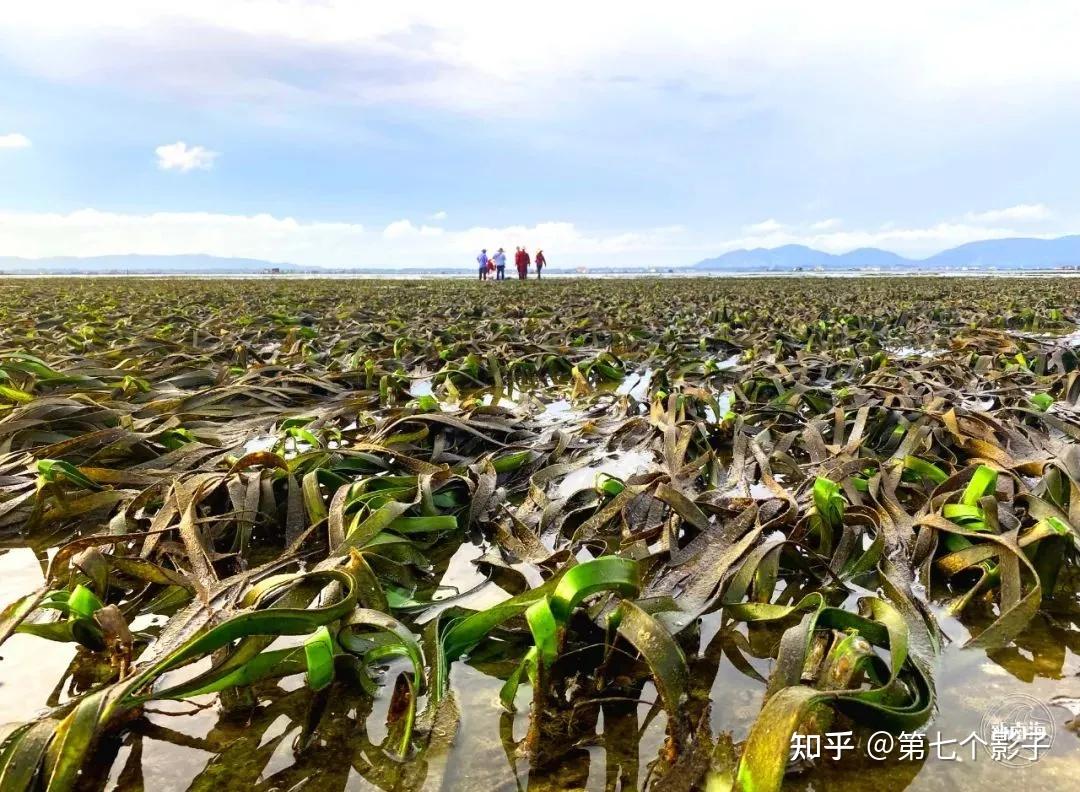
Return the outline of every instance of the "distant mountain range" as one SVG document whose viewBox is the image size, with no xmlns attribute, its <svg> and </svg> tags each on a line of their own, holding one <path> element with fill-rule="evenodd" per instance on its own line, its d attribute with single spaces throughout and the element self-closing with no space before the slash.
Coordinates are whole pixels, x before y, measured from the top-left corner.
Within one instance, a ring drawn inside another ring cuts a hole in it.
<svg viewBox="0 0 1080 792">
<path fill-rule="evenodd" d="M 838 271 L 851 270 L 871 270 L 936 271 L 964 269 L 1010 269 L 1041 270 L 1080 266 L 1080 234 L 1053 239 L 1013 238 L 977 241 L 958 246 L 924 259 L 911 259 L 877 248 L 863 248 L 840 254 L 833 254 L 800 245 L 788 245 L 775 248 L 740 249 L 698 262 L 693 268 L 701 270 L 739 272 L 814 270 Z"/>
<path fill-rule="evenodd" d="M 254 259 L 217 257 L 206 255 L 143 255 L 134 254 L 91 257 L 58 257 L 35 259 L 0 256 L 0 272 L 16 274 L 104 274 L 117 273 L 140 274 L 254 274 L 276 270 L 280 272 L 301 272 L 307 269 L 292 264 L 271 262 Z"/>
</svg>

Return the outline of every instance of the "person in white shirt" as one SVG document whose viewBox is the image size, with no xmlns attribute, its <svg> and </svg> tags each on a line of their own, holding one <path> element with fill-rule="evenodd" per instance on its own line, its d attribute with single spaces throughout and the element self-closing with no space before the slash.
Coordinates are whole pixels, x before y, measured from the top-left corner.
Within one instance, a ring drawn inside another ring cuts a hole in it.
<svg viewBox="0 0 1080 792">
<path fill-rule="evenodd" d="M 504 280 L 505 276 L 506 256 L 501 246 L 493 257 L 496 267 L 496 280 Z"/>
</svg>

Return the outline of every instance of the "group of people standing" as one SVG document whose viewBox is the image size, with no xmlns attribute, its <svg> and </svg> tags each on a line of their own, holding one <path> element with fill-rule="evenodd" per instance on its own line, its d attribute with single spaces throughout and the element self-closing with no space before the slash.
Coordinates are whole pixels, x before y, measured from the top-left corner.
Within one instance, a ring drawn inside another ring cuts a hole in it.
<svg viewBox="0 0 1080 792">
<path fill-rule="evenodd" d="M 488 280 L 489 274 L 494 273 L 494 280 L 505 280 L 506 255 L 501 247 L 489 258 L 486 249 L 482 249 L 477 258 L 479 266 L 479 280 Z M 531 262 L 528 252 L 522 247 L 517 247 L 515 254 L 515 265 L 520 280 L 525 280 L 528 276 L 530 265 L 535 262 L 537 280 L 541 277 L 542 270 L 547 263 L 542 250 L 537 250 L 535 257 Z"/>
</svg>

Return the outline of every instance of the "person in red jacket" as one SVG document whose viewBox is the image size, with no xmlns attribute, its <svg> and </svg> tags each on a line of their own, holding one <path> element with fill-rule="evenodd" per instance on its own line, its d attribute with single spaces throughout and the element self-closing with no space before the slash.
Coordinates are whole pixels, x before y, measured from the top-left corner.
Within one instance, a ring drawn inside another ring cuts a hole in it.
<svg viewBox="0 0 1080 792">
<path fill-rule="evenodd" d="M 522 247 L 520 254 L 521 258 L 521 262 L 519 266 L 519 272 L 520 278 L 524 280 L 527 279 L 530 265 L 530 258 L 526 249 Z"/>
<path fill-rule="evenodd" d="M 537 279 L 541 279 L 541 272 L 544 266 L 546 266 L 546 260 L 542 250 L 538 249 L 535 260 Z"/>
<path fill-rule="evenodd" d="M 524 279 L 527 275 L 527 266 L 524 262 L 524 258 L 525 254 L 524 249 L 519 246 L 516 248 L 515 255 L 515 266 L 518 273 L 519 279 Z"/>
</svg>

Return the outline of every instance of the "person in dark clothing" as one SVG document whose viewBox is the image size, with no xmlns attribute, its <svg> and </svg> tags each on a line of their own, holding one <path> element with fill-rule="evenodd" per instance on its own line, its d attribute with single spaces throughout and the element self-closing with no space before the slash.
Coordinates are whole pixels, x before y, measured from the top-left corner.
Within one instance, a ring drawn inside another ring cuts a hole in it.
<svg viewBox="0 0 1080 792">
<path fill-rule="evenodd" d="M 544 256 L 543 251 L 538 249 L 535 260 L 537 279 L 541 279 L 541 273 L 544 266 L 546 266 L 546 260 Z"/>
</svg>

